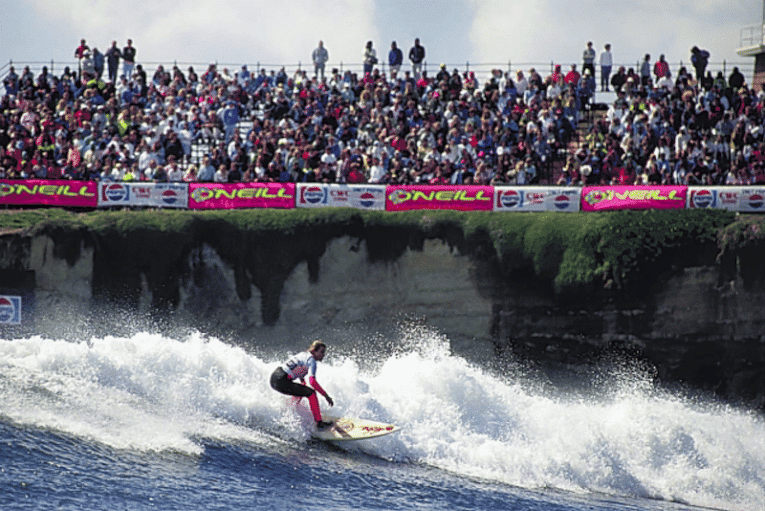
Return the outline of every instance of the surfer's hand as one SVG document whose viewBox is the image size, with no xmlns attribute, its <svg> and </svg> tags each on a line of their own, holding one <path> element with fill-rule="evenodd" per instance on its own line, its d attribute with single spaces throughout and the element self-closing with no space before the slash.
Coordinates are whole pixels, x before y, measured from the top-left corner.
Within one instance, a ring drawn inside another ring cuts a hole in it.
<svg viewBox="0 0 765 511">
<path fill-rule="evenodd" d="M 330 406 L 334 406 L 334 403 L 332 398 L 328 395 L 326 395 L 325 398 L 328 403 Z"/>
</svg>

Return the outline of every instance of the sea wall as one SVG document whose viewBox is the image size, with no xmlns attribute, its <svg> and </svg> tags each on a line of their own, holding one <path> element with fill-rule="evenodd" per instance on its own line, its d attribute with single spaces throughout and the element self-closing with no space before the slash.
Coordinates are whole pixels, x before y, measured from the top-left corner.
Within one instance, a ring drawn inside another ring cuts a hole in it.
<svg viewBox="0 0 765 511">
<path fill-rule="evenodd" d="M 339 221 L 312 223 L 299 219 L 291 226 L 201 220 L 193 216 L 140 222 L 129 227 L 116 222 L 91 226 L 55 224 L 0 236 L 0 294 L 20 294 L 33 304 L 25 313 L 23 327 L 3 329 L 3 336 L 36 333 L 67 336 L 131 329 L 125 315 L 176 328 L 181 325 L 246 343 L 281 343 L 299 345 L 312 336 L 332 336 L 342 343 L 364 345 L 365 341 L 412 324 L 426 325 L 449 339 L 453 350 L 472 358 L 517 361 L 550 374 L 576 374 L 616 355 L 647 363 L 662 381 L 709 391 L 729 400 L 765 405 L 765 289 L 761 261 L 765 251 L 756 244 L 725 250 L 707 239 L 687 239 L 658 251 L 637 253 L 638 263 L 620 269 L 604 264 L 596 266 L 603 275 L 566 284 L 548 270 L 572 257 L 581 273 L 587 273 L 581 256 L 568 256 L 562 240 L 553 240 L 537 255 L 509 250 L 510 233 L 460 226 L 464 216 L 442 222 L 426 217 L 393 225 L 351 215 Z M 533 244 L 533 225 L 524 226 L 527 247 Z M 182 224 L 170 230 L 164 222 Z"/>
</svg>

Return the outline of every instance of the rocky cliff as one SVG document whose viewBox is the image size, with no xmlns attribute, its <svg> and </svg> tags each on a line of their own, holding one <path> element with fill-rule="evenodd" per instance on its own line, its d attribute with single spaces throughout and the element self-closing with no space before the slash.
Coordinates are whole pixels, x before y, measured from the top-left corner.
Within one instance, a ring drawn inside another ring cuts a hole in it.
<svg viewBox="0 0 765 511">
<path fill-rule="evenodd" d="M 277 212 L 284 216 L 196 215 L 190 213 L 138 212 L 102 213 L 99 219 L 45 222 L 32 228 L 0 235 L 0 294 L 20 294 L 25 297 L 24 325 L 3 330 L 4 337 L 34 332 L 49 335 L 76 336 L 131 328 L 125 317 L 149 319 L 157 324 L 194 327 L 202 331 L 243 340 L 270 339 L 273 343 L 324 334 L 366 340 L 406 322 L 426 323 L 449 339 L 453 350 L 476 358 L 520 361 L 553 374 L 574 374 L 615 355 L 652 366 L 660 380 L 715 392 L 719 397 L 763 407 L 765 401 L 765 282 L 759 240 L 725 246 L 698 226 L 710 219 L 690 216 L 674 236 L 657 243 L 657 223 L 669 220 L 649 215 L 603 216 L 552 215 L 548 220 L 528 215 L 507 215 L 499 225 L 495 216 L 422 213 L 389 217 L 344 211 L 335 215 Z M 733 217 L 718 216 L 707 228 L 720 232 L 732 225 Z M 621 241 L 633 239 L 616 254 L 608 253 Z M 667 232 L 676 228 L 672 223 L 660 225 Z"/>
</svg>

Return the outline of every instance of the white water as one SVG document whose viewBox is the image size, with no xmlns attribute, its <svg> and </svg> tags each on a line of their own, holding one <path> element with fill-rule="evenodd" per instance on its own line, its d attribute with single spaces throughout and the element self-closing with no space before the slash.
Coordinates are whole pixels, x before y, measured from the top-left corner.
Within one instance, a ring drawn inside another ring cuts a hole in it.
<svg viewBox="0 0 765 511">
<path fill-rule="evenodd" d="M 639 374 L 617 373 L 601 381 L 595 396 L 560 395 L 511 372 L 500 378 L 449 353 L 447 342 L 437 336 L 422 331 L 398 343 L 409 346 L 382 360 L 373 360 L 373 353 L 348 357 L 330 354 L 319 368 L 318 379 L 336 401 L 336 413 L 392 422 L 402 427 L 402 432 L 353 447 L 393 461 L 423 463 L 456 473 L 528 488 L 555 488 L 572 491 L 655 498 L 723 509 L 765 510 L 765 422 L 760 415 L 719 405 L 699 403 L 658 390 Z M 145 332 L 129 338 L 109 337 L 76 343 L 39 337 L 0 342 L 0 416 L 19 424 L 52 429 L 117 448 L 144 451 L 174 451 L 195 455 L 204 450 L 202 439 L 263 444 L 306 441 L 310 420 L 301 420 L 269 386 L 268 379 L 278 360 L 265 360 L 217 340 L 195 336 L 181 341 Z"/>
</svg>

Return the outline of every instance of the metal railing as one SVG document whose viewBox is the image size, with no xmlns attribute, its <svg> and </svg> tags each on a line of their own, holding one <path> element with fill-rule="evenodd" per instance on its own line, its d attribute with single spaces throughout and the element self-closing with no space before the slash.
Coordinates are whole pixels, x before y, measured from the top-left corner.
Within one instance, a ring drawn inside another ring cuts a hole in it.
<svg viewBox="0 0 765 511">
<path fill-rule="evenodd" d="M 291 78 L 297 70 L 306 70 L 311 77 L 313 73 L 313 63 L 300 61 L 296 63 L 276 64 L 256 62 L 252 63 L 202 62 L 174 62 L 140 62 L 149 77 L 153 76 L 157 68 L 161 65 L 169 72 L 173 66 L 178 66 L 185 74 L 190 66 L 199 74 L 205 72 L 210 64 L 215 64 L 219 72 L 227 68 L 232 76 L 245 64 L 251 72 L 260 73 L 261 69 L 277 72 L 283 68 Z M 566 71 L 572 62 L 564 61 L 530 62 L 521 61 L 515 62 L 509 60 L 505 62 L 489 62 L 485 63 L 463 62 L 444 63 L 449 73 L 455 69 L 466 72 L 474 71 L 479 79 L 484 79 L 494 70 L 510 73 L 511 78 L 518 69 L 526 72 L 533 67 L 544 77 L 553 71 L 557 63 Z M 45 66 L 51 74 L 62 74 L 67 66 L 71 70 L 78 70 L 78 62 L 74 60 L 60 61 L 16 61 L 10 60 L 0 66 L 0 78 L 5 79 L 12 65 L 18 75 L 24 67 L 29 67 L 33 74 L 37 75 Z M 754 74 L 754 59 L 738 61 L 709 61 L 708 69 L 714 76 L 720 70 L 726 78 L 734 67 L 738 67 L 751 85 Z M 363 71 L 363 63 L 345 63 L 341 61 L 327 66 L 325 71 L 328 77 L 332 75 L 332 70 L 337 69 L 341 75 L 346 71 L 360 75 Z M 613 67 L 614 72 L 621 66 L 634 69 L 639 72 L 641 61 L 616 63 Z M 435 76 L 439 69 L 441 63 L 433 65 L 423 61 L 423 69 L 431 76 Z M 760 42 L 751 45 L 762 44 L 763 26 L 748 28 L 757 31 L 749 40 L 755 41 L 758 36 Z M 680 66 L 692 71 L 691 62 L 680 60 L 672 70 L 675 76 Z M 382 60 L 376 67 L 387 76 L 390 67 Z M 405 64 L 401 66 L 399 76 L 403 76 L 410 67 Z M 744 30 L 742 28 L 742 42 Z"/>
</svg>

